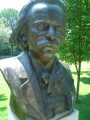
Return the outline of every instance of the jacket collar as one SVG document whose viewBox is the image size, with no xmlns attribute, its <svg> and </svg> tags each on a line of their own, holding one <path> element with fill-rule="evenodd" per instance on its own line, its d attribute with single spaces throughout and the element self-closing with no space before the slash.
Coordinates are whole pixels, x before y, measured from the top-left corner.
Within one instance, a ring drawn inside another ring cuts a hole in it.
<svg viewBox="0 0 90 120">
<path fill-rule="evenodd" d="M 39 84 L 37 78 L 35 71 L 35 70 L 32 65 L 33 65 L 32 61 L 30 61 L 29 55 L 26 53 L 24 53 L 20 56 L 18 56 L 18 62 L 21 64 L 19 65 L 21 70 L 20 69 L 19 78 L 21 82 L 22 80 L 20 88 L 26 100 L 33 109 L 40 117 L 41 118 L 43 118 L 43 120 L 45 119 L 44 112 L 43 107 L 44 109 L 44 105 L 41 92 Z M 60 88 L 60 90 L 64 90 L 59 93 L 63 95 L 67 95 L 69 94 L 68 91 L 69 93 L 66 83 L 66 78 L 63 83 L 57 88 Z M 63 67 L 64 68 L 65 67 L 61 66 L 64 71 Z M 58 85 L 57 83 L 56 85 Z M 66 88 L 65 86 L 66 84 Z M 67 91 L 66 89 L 67 87 Z M 59 64 L 59 61 L 58 62 Z"/>
<path fill-rule="evenodd" d="M 45 117 L 43 113 L 44 113 L 43 108 L 44 108 L 41 92 L 39 86 L 39 84 L 37 80 L 35 72 L 32 67 L 32 62 L 31 64 L 30 59 L 27 52 L 23 53 L 22 55 L 18 56 L 18 61 L 20 68 L 19 78 L 21 82 L 21 84 L 20 88 L 26 100 L 33 109 L 39 116 L 43 118 L 43 120 L 44 120 Z"/>
</svg>

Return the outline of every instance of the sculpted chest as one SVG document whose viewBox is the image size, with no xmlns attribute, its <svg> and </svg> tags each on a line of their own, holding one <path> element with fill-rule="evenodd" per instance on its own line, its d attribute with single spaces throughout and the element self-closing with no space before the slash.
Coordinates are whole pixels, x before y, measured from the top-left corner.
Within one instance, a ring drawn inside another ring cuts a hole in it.
<svg viewBox="0 0 90 120">
<path fill-rule="evenodd" d="M 11 90 L 14 95 L 15 99 L 14 101 L 18 103 L 21 107 L 26 114 L 27 112 L 28 117 L 31 117 L 37 120 L 47 120 L 54 117 L 56 115 L 61 113 L 62 115 L 63 113 L 67 114 L 67 112 L 71 112 L 73 108 L 72 107 L 72 95 L 69 90 L 68 87 L 70 86 L 67 86 L 66 81 L 69 78 L 64 78 L 64 82 L 63 80 L 62 83 L 58 83 L 60 82 L 56 79 L 58 78 L 54 78 L 55 82 L 53 87 L 51 84 L 52 87 L 50 88 L 51 92 L 51 95 L 47 94 L 48 92 L 47 86 L 45 86 L 45 84 L 40 82 L 37 77 L 34 71 L 30 69 L 29 75 L 26 71 L 25 67 L 23 67 L 23 66 L 19 60 L 13 60 L 13 63 L 14 65 L 12 70 L 9 70 L 12 68 L 7 68 L 7 70 L 6 70 L 2 68 L 2 72 L 3 72 L 7 82 Z M 11 103 L 11 108 L 14 108 L 14 107 Z M 53 81 L 53 79 L 51 83 L 52 85 Z M 39 85 L 42 84 L 42 87 Z M 11 110 L 15 111 L 13 109 Z M 9 62 L 10 64 L 10 59 Z M 18 63 L 18 67 L 17 65 Z M 14 73 L 14 77 L 13 75 Z M 70 77 L 69 79 L 71 79 Z M 24 115 L 23 117 L 25 117 Z"/>
<path fill-rule="evenodd" d="M 68 86 L 66 84 L 66 80 L 62 81 L 62 83 L 59 83 L 58 79 L 57 78 L 55 79 L 54 77 L 54 80 L 58 81 L 52 86 L 51 87 L 53 88 L 48 89 L 48 88 L 41 80 L 41 83 L 35 74 L 35 72 L 32 72 L 32 74 L 30 78 L 25 82 L 25 79 L 22 79 L 23 82 L 24 80 L 24 84 L 21 85 L 22 92 L 25 98 L 30 105 L 32 105 L 32 109 L 33 108 L 37 111 L 39 115 L 41 115 L 43 119 L 49 119 L 55 117 L 56 114 L 64 113 L 68 111 L 72 111 L 72 96 L 68 89 Z M 51 82 L 52 82 L 51 84 L 53 83 L 53 79 Z"/>
</svg>

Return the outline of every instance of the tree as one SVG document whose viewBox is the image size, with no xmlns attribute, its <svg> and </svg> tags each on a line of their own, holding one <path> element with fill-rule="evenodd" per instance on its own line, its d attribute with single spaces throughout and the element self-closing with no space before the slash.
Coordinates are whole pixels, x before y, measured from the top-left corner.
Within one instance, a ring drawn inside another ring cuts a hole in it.
<svg viewBox="0 0 90 120">
<path fill-rule="evenodd" d="M 0 27 L 0 55 L 9 55 L 10 53 L 10 45 L 8 44 L 9 42 L 10 30 L 6 27 L 4 26 L 6 25 L 1 24 Z"/>
<path fill-rule="evenodd" d="M 12 55 L 12 47 L 9 43 L 9 39 L 11 32 L 9 28 L 7 26 L 6 28 L 4 24 L 0 24 L 0 56 L 3 56 Z M 13 48 L 13 54 L 14 56 L 19 54 L 21 51 L 21 49 L 19 47 L 15 46 Z"/>
<path fill-rule="evenodd" d="M 12 8 L 6 8 L 8 9 L 4 9 L 0 12 L 0 22 L 2 22 L 1 20 L 3 20 L 3 23 L 4 23 L 6 27 L 8 27 L 12 30 L 13 30 L 18 18 L 19 14 L 20 13 L 16 10 Z"/>
<path fill-rule="evenodd" d="M 11 30 L 11 33 L 13 30 L 16 23 L 19 15 L 19 12 L 16 10 L 12 8 L 7 8 L 7 9 L 4 9 L 0 12 L 0 25 L 4 24 L 5 25 L 5 27 L 8 27 Z M 21 51 L 18 47 L 15 46 L 13 46 L 13 44 L 11 44 L 11 47 L 9 47 L 10 48 L 9 54 L 11 54 L 12 53 L 12 55 L 16 55 L 19 54 Z M 3 40 L 5 38 L 5 36 L 2 36 L 2 32 L 1 32 L 1 35 Z M 8 43 L 7 43 L 7 46 L 10 46 L 9 44 L 9 38 L 8 38 Z M 6 43 L 4 44 L 4 46 L 6 46 Z M 3 45 L 1 44 L 3 49 Z M 7 53 L 4 51 L 5 54 Z M 5 32 L 5 35 L 6 35 L 6 32 Z M 8 31 L 7 34 L 8 34 Z M 4 32 L 3 30 L 2 30 Z M 2 51 L 3 52 L 3 50 Z M 4 54 L 2 53 L 2 54 Z M 5 28 L 6 29 L 6 28 Z M 7 48 L 7 47 L 6 47 Z M 4 49 L 5 50 L 5 49 Z M 8 49 L 9 50 L 9 49 Z M 7 54 L 8 54 L 8 53 Z"/>
<path fill-rule="evenodd" d="M 72 0 L 74 1 L 69 0 L 65 0 L 66 6 L 67 7 L 68 19 L 67 29 L 66 38 L 63 43 L 60 47 L 60 49 L 58 53 L 58 54 L 60 58 L 61 59 L 71 64 L 74 64 L 77 72 L 77 88 L 76 95 L 76 99 L 77 101 L 79 97 L 79 93 L 80 77 L 81 65 L 82 61 L 85 61 L 90 60 L 90 52 L 89 35 L 89 17 L 90 19 L 88 12 L 89 14 L 88 4 L 88 0 Z"/>
</svg>

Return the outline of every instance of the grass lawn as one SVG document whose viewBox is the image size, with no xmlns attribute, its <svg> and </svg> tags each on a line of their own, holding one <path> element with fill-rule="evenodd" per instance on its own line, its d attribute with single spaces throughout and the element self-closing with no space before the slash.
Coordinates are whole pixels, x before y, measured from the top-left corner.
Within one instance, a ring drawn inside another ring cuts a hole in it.
<svg viewBox="0 0 90 120">
<path fill-rule="evenodd" d="M 79 110 L 79 120 L 90 120 L 90 70 L 89 66 L 90 68 L 90 63 L 84 62 L 83 61 L 81 75 L 80 90 L 80 92 L 79 101 L 80 99 L 79 103 L 75 103 L 75 108 Z M 8 117 L 8 112 L 9 96 L 9 92 L 10 92 L 8 87 L 7 84 L 6 84 L 4 79 L 2 75 L 1 74 L 0 72 L 0 120 L 8 120 L 7 115 Z M 76 88 L 77 81 L 77 77 L 74 66 L 69 67 L 71 68 L 72 74 L 75 81 L 75 86 Z"/>
<path fill-rule="evenodd" d="M 9 89 L 2 75 L 1 74 L 0 72 L 0 120 L 8 120 L 7 115 L 8 117 L 8 111 L 9 97 L 9 92 L 10 94 Z"/>
<path fill-rule="evenodd" d="M 81 77 L 80 82 L 81 80 L 80 85 L 80 92 L 79 99 L 79 103 L 75 103 L 75 108 L 79 110 L 79 120 L 90 120 L 90 61 L 89 63 L 85 62 L 83 62 L 82 65 L 81 73 Z M 71 68 L 72 74 L 75 82 L 75 86 L 76 88 L 77 81 L 77 77 L 74 66 L 71 66 Z"/>
</svg>

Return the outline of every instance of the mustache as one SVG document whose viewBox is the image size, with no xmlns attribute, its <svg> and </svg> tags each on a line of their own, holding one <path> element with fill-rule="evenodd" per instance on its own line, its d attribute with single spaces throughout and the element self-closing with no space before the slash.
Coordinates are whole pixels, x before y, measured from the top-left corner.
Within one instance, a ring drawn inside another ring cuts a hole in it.
<svg viewBox="0 0 90 120">
<path fill-rule="evenodd" d="M 44 39 L 46 40 L 41 40 L 37 43 L 37 47 L 41 48 L 46 47 L 58 47 L 58 45 L 59 45 L 57 40 L 50 40 Z"/>
</svg>

